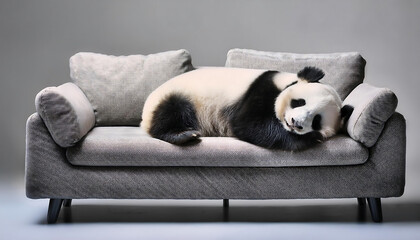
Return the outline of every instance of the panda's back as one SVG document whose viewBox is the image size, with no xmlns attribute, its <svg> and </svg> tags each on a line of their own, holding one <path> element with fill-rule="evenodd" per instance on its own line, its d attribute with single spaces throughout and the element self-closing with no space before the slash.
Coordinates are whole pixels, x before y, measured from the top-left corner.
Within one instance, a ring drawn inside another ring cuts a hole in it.
<svg viewBox="0 0 420 240">
<path fill-rule="evenodd" d="M 155 90 L 156 94 L 162 95 L 174 92 L 178 92 L 182 94 L 185 94 L 192 98 L 205 97 L 213 98 L 218 97 L 217 99 L 212 99 L 212 103 L 222 99 L 229 101 L 234 101 L 244 93 L 255 79 L 265 71 L 263 70 L 234 68 L 212 67 L 204 67 L 178 76 L 171 79 L 157 89 Z"/>
<path fill-rule="evenodd" d="M 143 108 L 142 123 L 142 127 L 147 131 L 149 130 L 153 116 L 153 112 L 165 98 L 174 94 L 179 94 L 190 100 L 196 110 L 198 120 L 202 129 L 202 136 L 231 136 L 226 118 L 221 114 L 224 108 L 236 102 L 244 94 L 255 79 L 262 74 L 265 70 L 233 68 L 213 67 L 203 67 L 178 76 L 171 79 L 159 87 L 149 95 Z"/>
</svg>

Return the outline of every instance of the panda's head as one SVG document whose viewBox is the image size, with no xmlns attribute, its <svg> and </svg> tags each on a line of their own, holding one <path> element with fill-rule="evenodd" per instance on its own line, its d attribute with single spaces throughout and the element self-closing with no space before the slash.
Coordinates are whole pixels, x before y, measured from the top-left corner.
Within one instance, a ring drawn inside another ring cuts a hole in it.
<svg viewBox="0 0 420 240">
<path fill-rule="evenodd" d="M 306 67 L 297 74 L 297 82 L 283 90 L 277 98 L 275 104 L 275 109 L 276 115 L 286 130 L 297 134 L 302 135 L 315 131 L 318 132 L 325 138 L 332 136 L 341 128 L 344 121 L 348 118 L 352 111 L 351 107 L 342 108 L 342 102 L 336 91 L 329 85 L 319 83 L 319 81 L 324 75 L 322 70 L 312 67 Z"/>
</svg>

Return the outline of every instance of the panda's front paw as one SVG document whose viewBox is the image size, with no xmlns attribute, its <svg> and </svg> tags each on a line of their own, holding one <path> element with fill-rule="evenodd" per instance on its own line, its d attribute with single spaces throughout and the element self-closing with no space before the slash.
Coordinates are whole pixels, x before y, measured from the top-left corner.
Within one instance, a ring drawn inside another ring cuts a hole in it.
<svg viewBox="0 0 420 240">
<path fill-rule="evenodd" d="M 176 134 L 173 138 L 173 139 L 172 143 L 178 145 L 193 144 L 199 141 L 201 134 L 199 131 L 193 130 L 189 130 Z"/>
</svg>

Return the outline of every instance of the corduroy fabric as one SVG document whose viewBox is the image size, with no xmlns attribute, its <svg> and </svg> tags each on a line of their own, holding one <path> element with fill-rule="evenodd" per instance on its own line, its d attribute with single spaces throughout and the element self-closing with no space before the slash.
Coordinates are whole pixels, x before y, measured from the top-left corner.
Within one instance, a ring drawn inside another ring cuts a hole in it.
<svg viewBox="0 0 420 240">
<path fill-rule="evenodd" d="M 368 149 L 361 144 L 348 137 L 341 135 L 335 137 L 304 151 L 294 152 L 265 149 L 234 138 L 224 137 L 204 137 L 200 143 L 194 145 L 181 147 L 151 137 L 138 127 L 95 127 L 79 144 L 67 150 L 67 158 L 73 165 L 88 166 L 173 166 L 242 167 L 272 167 L 295 166 L 322 166 L 363 164 L 369 157 Z"/>
<path fill-rule="evenodd" d="M 65 156 L 65 150 L 57 145 L 53 140 L 39 115 L 34 113 L 27 121 L 26 150 L 26 193 L 29 198 L 68 198 L 72 199 L 87 198 L 140 199 L 279 199 L 302 198 L 343 198 L 366 197 L 395 197 L 403 195 L 405 180 L 405 119 L 398 113 L 394 113 L 392 117 L 388 120 L 382 133 L 377 142 L 370 150 L 370 156 L 367 162 L 361 165 L 347 166 L 312 167 L 284 167 L 268 168 L 264 167 L 240 168 L 218 167 L 92 167 L 74 166 L 69 163 Z"/>
<path fill-rule="evenodd" d="M 369 84 L 363 83 L 356 87 L 344 101 L 343 104 L 347 104 L 354 107 L 354 110 L 347 123 L 347 131 L 352 138 L 362 143 L 367 147 L 373 146 L 376 142 L 381 133 L 385 123 L 391 115 L 395 112 L 398 102 L 396 95 L 389 89 L 375 87 Z"/>
<path fill-rule="evenodd" d="M 81 88 L 88 98 L 92 105 L 95 113 L 97 126 L 114 125 L 125 125 L 138 126 L 140 122 L 144 103 L 149 94 L 159 86 L 171 78 L 193 69 L 189 52 L 185 50 L 179 50 L 147 55 L 113 56 L 101 54 L 84 52 L 76 54 L 70 58 L 70 75 L 72 80 Z"/>
<path fill-rule="evenodd" d="M 95 118 L 92 106 L 82 91 L 73 83 L 66 83 L 57 87 L 48 87 L 40 91 L 35 98 L 35 104 L 37 111 L 44 121 L 52 136 L 56 143 L 63 147 L 71 147 L 76 143 L 91 130 L 95 123 Z"/>
<path fill-rule="evenodd" d="M 286 72 L 296 73 L 300 70 L 307 66 L 314 66 L 323 70 L 325 74 L 324 78 L 320 82 L 331 85 L 338 93 L 343 101 L 351 91 L 358 85 L 363 82 L 366 62 L 360 54 L 355 52 L 322 54 L 303 54 L 259 51 L 244 49 L 231 49 L 227 55 L 226 67 L 232 67 L 262 69 L 276 70 Z"/>
</svg>

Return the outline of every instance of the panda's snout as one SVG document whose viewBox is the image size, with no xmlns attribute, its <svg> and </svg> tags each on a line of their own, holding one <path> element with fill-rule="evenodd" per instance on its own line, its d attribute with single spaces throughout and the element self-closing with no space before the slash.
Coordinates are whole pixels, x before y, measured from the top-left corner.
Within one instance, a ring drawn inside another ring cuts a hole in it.
<svg viewBox="0 0 420 240">
<path fill-rule="evenodd" d="M 302 124 L 298 121 L 296 121 L 292 116 L 291 121 L 292 123 L 290 127 L 301 130 L 303 129 Z"/>
</svg>

